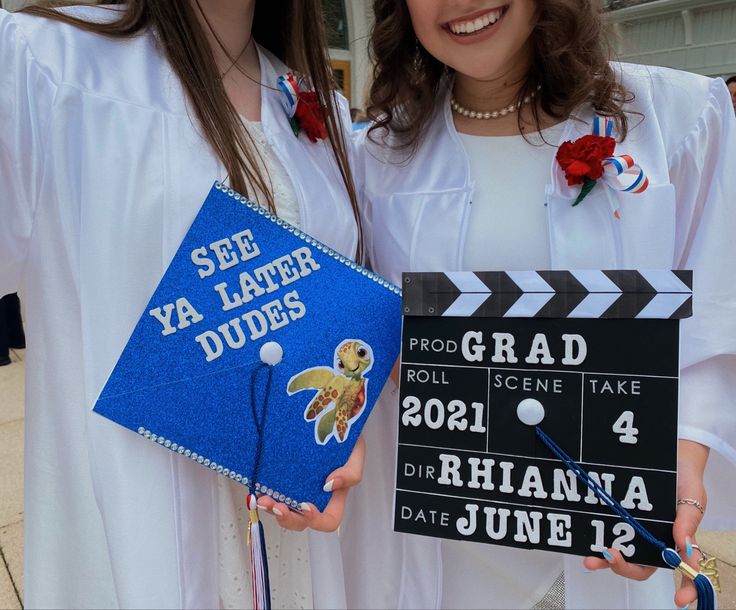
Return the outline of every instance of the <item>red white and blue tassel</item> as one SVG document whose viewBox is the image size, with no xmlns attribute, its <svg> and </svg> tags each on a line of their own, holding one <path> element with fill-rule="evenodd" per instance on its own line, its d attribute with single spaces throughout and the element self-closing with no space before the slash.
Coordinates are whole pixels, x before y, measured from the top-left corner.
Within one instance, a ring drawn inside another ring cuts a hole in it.
<svg viewBox="0 0 736 610">
<path fill-rule="evenodd" d="M 620 220 L 620 204 L 612 191 L 617 191 L 635 194 L 644 192 L 649 187 L 649 181 L 643 170 L 630 155 L 624 155 L 608 157 L 602 161 L 603 173 L 601 179 L 608 188 L 607 192 L 609 203 L 616 218 Z M 595 116 L 593 124 L 593 135 L 600 136 L 612 137 L 614 123 L 610 118 Z"/>
<path fill-rule="evenodd" d="M 253 606 L 254 610 L 271 610 L 270 588 L 268 564 L 266 545 L 263 527 L 258 515 L 257 500 L 255 495 L 249 494 L 247 498 L 249 515 L 248 532 L 248 542 L 250 549 Z"/>
</svg>

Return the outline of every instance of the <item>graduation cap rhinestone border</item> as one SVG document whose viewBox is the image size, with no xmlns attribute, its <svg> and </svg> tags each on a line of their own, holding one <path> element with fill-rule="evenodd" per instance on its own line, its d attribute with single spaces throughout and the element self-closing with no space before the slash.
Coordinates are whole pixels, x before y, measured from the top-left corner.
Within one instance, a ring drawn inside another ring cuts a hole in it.
<svg viewBox="0 0 736 610">
<path fill-rule="evenodd" d="M 311 246 L 397 295 L 402 296 L 402 291 L 399 287 L 312 237 L 297 227 L 278 217 L 256 202 L 238 193 L 221 182 L 215 182 L 214 187 L 238 202 L 257 212 L 262 216 L 307 243 Z M 271 497 L 297 511 L 301 511 L 300 503 L 279 491 L 257 482 L 251 482 L 247 476 L 221 465 L 201 454 L 191 450 L 140 425 L 136 430 L 140 436 L 179 455 L 190 459 L 205 467 L 241 484 L 250 490 Z"/>
<path fill-rule="evenodd" d="M 220 182 L 215 182 L 215 188 L 225 193 L 236 201 L 245 205 L 276 224 L 325 254 L 346 265 L 351 269 L 359 272 L 363 275 L 396 294 L 401 296 L 402 292 L 399 287 L 331 248 L 315 239 L 300 229 L 275 215 L 259 204 L 242 195 Z"/>
<path fill-rule="evenodd" d="M 152 442 L 190 459 L 230 479 L 242 484 L 247 487 L 251 487 L 248 478 L 237 472 L 224 467 L 209 459 L 180 445 L 154 433 L 141 426 L 137 430 L 139 435 Z M 292 508 L 299 510 L 299 504 L 294 500 L 275 490 L 263 486 L 259 483 L 255 483 L 254 489 L 264 495 L 270 496 L 277 500 L 286 504 Z"/>
</svg>

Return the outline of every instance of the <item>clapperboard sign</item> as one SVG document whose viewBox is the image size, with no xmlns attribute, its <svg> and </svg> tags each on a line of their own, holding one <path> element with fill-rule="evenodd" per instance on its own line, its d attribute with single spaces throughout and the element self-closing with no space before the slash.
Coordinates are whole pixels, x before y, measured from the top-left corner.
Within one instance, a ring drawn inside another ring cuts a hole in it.
<svg viewBox="0 0 736 610">
<path fill-rule="evenodd" d="M 519 403 L 530 398 L 542 404 L 545 416 L 539 427 L 657 537 L 671 543 L 676 497 L 679 352 L 679 320 L 692 314 L 692 273 L 687 271 L 585 271 L 406 273 L 403 279 L 403 323 L 395 529 L 402 532 L 583 555 L 597 554 L 607 547 L 617 548 L 632 562 L 662 566 L 658 551 L 644 541 L 568 471 L 517 414 Z"/>
</svg>

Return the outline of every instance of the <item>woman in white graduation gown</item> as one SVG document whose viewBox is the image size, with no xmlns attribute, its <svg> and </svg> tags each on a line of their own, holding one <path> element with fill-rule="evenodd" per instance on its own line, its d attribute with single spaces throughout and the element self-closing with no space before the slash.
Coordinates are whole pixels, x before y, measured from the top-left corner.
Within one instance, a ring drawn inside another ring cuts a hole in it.
<svg viewBox="0 0 736 610">
<path fill-rule="evenodd" d="M 66 8 L 63 19 L 0 11 L 0 294 L 23 291 L 28 330 L 25 456 L 25 601 L 28 608 L 199 608 L 246 607 L 251 603 L 245 544 L 238 512 L 242 489 L 222 488 L 230 482 L 150 444 L 89 411 L 139 316 L 216 178 L 272 206 L 321 241 L 352 257 L 359 248 L 360 234 L 343 130 L 348 121 L 346 105 L 332 97 L 318 2 L 159 2 L 138 0 L 119 8 Z M 319 587 L 321 575 L 333 581 L 328 557 L 318 559 L 313 592 L 308 546 L 316 553 L 330 541 L 325 534 L 271 532 L 274 607 L 345 605 L 341 589 Z M 306 133 L 294 136 L 276 82 L 288 69 L 278 56 L 287 58 L 323 92 L 327 138 L 312 143 Z M 334 529 L 335 515 L 313 515 L 309 525 Z"/>
<path fill-rule="evenodd" d="M 361 154 L 368 254 L 373 269 L 397 284 L 403 271 L 562 269 L 694 269 L 694 317 L 683 322 L 678 496 L 707 506 L 702 471 L 709 452 L 707 513 L 711 526 L 733 527 L 733 496 L 727 510 L 736 459 L 736 212 L 736 124 L 724 82 L 666 69 L 610 63 L 596 3 L 585 0 L 467 0 L 378 0 L 372 45 L 378 68 L 370 96 L 377 125 L 363 138 Z M 398 404 L 395 388 L 387 388 L 365 429 L 367 453 L 363 483 L 350 498 L 341 534 L 348 603 L 354 607 L 499 607 L 660 608 L 673 606 L 672 573 L 667 569 L 650 576 L 650 570 L 626 563 L 618 551 L 611 550 L 612 565 L 602 558 L 581 558 L 391 533 Z M 571 207 L 582 187 L 569 185 L 555 157 L 557 145 L 591 133 L 595 112 L 615 120 L 616 154 L 629 154 L 646 172 L 650 187 L 641 194 L 615 193 L 614 204 L 620 206 L 620 220 L 615 217 L 604 186 L 600 184 L 578 206 Z M 683 550 L 694 541 L 701 514 L 696 505 L 679 505 L 674 538 Z M 691 584 L 677 593 L 678 608 L 694 600 L 695 591 Z"/>
</svg>

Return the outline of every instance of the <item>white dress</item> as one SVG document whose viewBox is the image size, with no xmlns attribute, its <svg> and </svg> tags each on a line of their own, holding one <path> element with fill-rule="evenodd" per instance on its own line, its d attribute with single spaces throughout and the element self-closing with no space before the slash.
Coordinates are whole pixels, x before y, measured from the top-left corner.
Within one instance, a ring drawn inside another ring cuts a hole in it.
<svg viewBox="0 0 736 610">
<path fill-rule="evenodd" d="M 520 270 L 549 268 L 549 238 L 546 215 L 543 204 L 548 170 L 556 152 L 556 147 L 547 143 L 557 144 L 563 126 L 558 125 L 544 130 L 542 139 L 538 134 L 528 135 L 528 141 L 521 136 L 488 137 L 459 134 L 468 157 L 475 187 L 468 219 L 468 230 L 464 247 L 463 270 Z M 503 562 L 500 566 L 496 560 L 500 549 L 480 544 L 443 540 L 441 544 L 443 563 L 442 607 L 485 608 L 492 604 L 496 607 L 512 607 L 519 602 L 518 590 L 525 587 L 529 593 L 529 608 L 544 600 L 543 607 L 564 607 L 564 596 L 559 605 L 550 604 L 551 596 L 547 594 L 562 571 L 559 556 L 549 552 L 536 552 L 534 561 L 529 561 L 528 551 L 511 548 L 502 548 Z M 491 579 L 486 576 L 492 570 L 497 574 Z M 504 587 L 498 587 L 499 582 L 509 583 Z"/>
<path fill-rule="evenodd" d="M 548 269 L 550 264 L 549 255 L 549 237 L 546 215 L 543 204 L 548 171 L 556 152 L 555 146 L 562 131 L 562 124 L 545 129 L 541 137 L 536 133 L 527 136 L 528 140 L 521 136 L 489 137 L 459 134 L 470 163 L 471 173 L 475 181 L 475 189 L 470 210 L 463 260 L 464 270 L 507 270 Z"/>
<path fill-rule="evenodd" d="M 150 32 L 123 41 L 100 36 L 60 23 L 0 10 L 0 294 L 21 291 L 26 306 L 27 358 L 25 437 L 25 598 L 27 608 L 218 608 L 221 603 L 218 475 L 151 444 L 90 410 L 150 297 L 215 180 L 226 180 L 226 172 L 202 137 L 180 84 Z M 338 251 L 353 255 L 358 240 L 350 202 L 328 146 L 293 136 L 275 82 L 288 67 L 259 46 L 262 81 L 261 121 L 268 146 L 284 167 L 295 190 L 301 228 Z M 284 605 L 345 605 L 339 564 L 333 565 L 335 536 L 309 533 L 309 576 L 315 584 L 311 599 L 290 600 Z M 109 19 L 113 12 L 96 6 L 70 9 L 88 19 Z M 245 574 L 226 557 L 222 571 L 240 577 Z M 281 582 L 276 586 L 308 595 L 309 587 Z M 349 130 L 348 108 L 341 100 L 341 118 Z"/>
<path fill-rule="evenodd" d="M 631 132 L 616 154 L 630 154 L 647 172 L 651 186 L 641 195 L 619 195 L 623 218 L 614 219 L 603 189 L 594 190 L 582 206 L 571 207 L 579 189 L 570 188 L 550 153 L 538 176 L 522 175 L 507 166 L 492 192 L 504 194 L 528 180 L 524 188 L 540 189 L 518 208 L 537 232 L 542 214 L 547 233 L 533 248 L 541 257 L 515 248 L 504 264 L 538 267 L 548 261 L 550 269 L 694 269 L 694 317 L 682 322 L 680 437 L 705 444 L 712 449 L 705 476 L 709 496 L 705 527 L 733 528 L 735 498 L 732 484 L 736 454 L 736 269 L 729 261 L 736 260 L 736 210 L 733 205 L 736 182 L 736 124 L 724 82 L 662 68 L 612 64 L 627 89 L 633 91 Z M 397 429 L 397 392 L 394 386 L 385 389 L 364 430 L 367 452 L 363 483 L 351 493 L 340 536 L 349 606 L 366 608 L 533 607 L 564 579 L 564 603 L 567 608 L 672 608 L 672 572 L 661 569 L 646 582 L 634 582 L 605 571 L 586 573 L 579 557 L 442 541 L 421 536 L 392 533 Z M 359 135 L 359 163 L 369 255 L 374 270 L 393 282 L 400 282 L 402 271 L 457 271 L 502 260 L 488 239 L 474 235 L 477 199 L 494 168 L 481 162 L 454 128 L 447 88 L 411 159 L 405 150 L 394 151 Z M 591 132 L 594 111 L 585 105 L 563 124 L 559 140 L 573 140 Z M 509 213 L 508 201 L 496 201 L 499 213 Z"/>
</svg>

